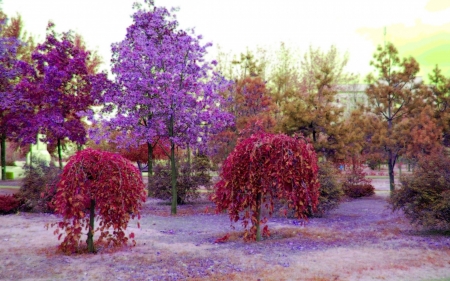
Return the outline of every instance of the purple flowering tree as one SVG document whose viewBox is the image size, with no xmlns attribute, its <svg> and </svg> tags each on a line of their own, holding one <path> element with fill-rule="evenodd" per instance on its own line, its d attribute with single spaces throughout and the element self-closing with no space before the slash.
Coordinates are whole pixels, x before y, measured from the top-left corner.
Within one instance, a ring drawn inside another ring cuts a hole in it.
<svg viewBox="0 0 450 281">
<path fill-rule="evenodd" d="M 6 179 L 6 139 L 11 136 L 12 132 L 11 129 L 15 127 L 13 122 L 15 113 L 17 112 L 15 102 L 17 100 L 14 96 L 14 82 L 20 74 L 16 67 L 17 61 L 17 50 L 22 43 L 16 38 L 5 36 L 3 32 L 2 32 L 6 26 L 6 20 L 0 21 L 0 93 L 1 97 L 0 104 L 0 131 L 1 153 L 1 175 L 2 181 Z"/>
<path fill-rule="evenodd" d="M 160 138 L 170 141 L 170 149 L 167 153 L 171 162 L 172 203 L 171 214 L 177 214 L 177 172 L 175 162 L 175 147 L 192 147 L 204 149 L 210 134 L 217 132 L 232 122 L 232 116 L 220 109 L 221 97 L 218 93 L 229 85 L 224 79 L 214 73 L 212 64 L 205 62 L 206 48 L 212 44 L 200 45 L 201 36 L 195 36 L 194 32 L 181 30 L 174 16 L 165 7 L 156 7 L 153 0 L 146 0 L 149 9 L 136 5 L 137 10 L 133 16 L 133 24 L 129 26 L 124 40 L 112 45 L 112 71 L 116 78 L 116 87 L 105 94 L 105 112 L 117 112 L 116 117 L 110 120 L 108 125 L 112 129 L 121 131 L 125 137 L 123 140 L 130 140 L 129 135 L 135 136 L 129 145 L 136 145 L 134 142 L 147 143 L 149 150 L 149 168 L 151 168 L 151 153 Z M 149 182 L 151 179 L 151 170 L 149 170 Z"/>
<path fill-rule="evenodd" d="M 31 101 L 34 107 L 35 114 L 33 126 L 35 130 L 30 130 L 26 133 L 36 136 L 37 130 L 41 133 L 46 135 L 44 141 L 57 144 L 59 165 L 62 169 L 61 142 L 66 138 L 80 146 L 86 142 L 87 132 L 82 119 L 90 109 L 90 107 L 99 103 L 102 90 L 100 86 L 106 78 L 105 73 L 95 74 L 89 72 L 87 65 L 90 58 L 90 53 L 75 44 L 75 36 L 70 32 L 57 34 L 54 29 L 54 24 L 50 22 L 47 28 L 47 33 L 45 41 L 37 46 L 32 55 L 32 70 L 28 70 L 26 75 L 18 85 L 18 90 Z"/>
</svg>

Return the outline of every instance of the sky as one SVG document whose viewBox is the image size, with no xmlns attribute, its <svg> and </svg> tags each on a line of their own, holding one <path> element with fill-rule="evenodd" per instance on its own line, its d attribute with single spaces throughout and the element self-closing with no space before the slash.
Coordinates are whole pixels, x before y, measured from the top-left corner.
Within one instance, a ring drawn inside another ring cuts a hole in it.
<svg viewBox="0 0 450 281">
<path fill-rule="evenodd" d="M 398 49 L 401 57 L 414 56 L 421 66 L 420 76 L 426 78 L 437 63 L 446 76 L 450 78 L 450 0 L 277 0 L 185 0 L 155 0 L 156 6 L 178 7 L 177 17 L 181 28 L 195 28 L 196 33 L 204 36 L 203 43 L 212 42 L 209 59 L 214 59 L 220 46 L 221 51 L 237 54 L 260 47 L 274 52 L 282 41 L 300 55 L 308 50 L 309 46 L 319 47 L 325 50 L 334 44 L 342 53 L 348 52 L 349 56 L 348 71 L 359 74 L 363 83 L 364 76 L 373 70 L 369 64 L 377 45 L 383 45 L 385 40 L 393 43 Z M 56 25 L 56 30 L 62 32 L 72 30 L 82 35 L 90 50 L 97 50 L 105 62 L 102 68 L 109 69 L 110 51 L 111 43 L 119 42 L 124 39 L 127 27 L 132 23 L 131 16 L 133 12 L 132 5 L 135 0 L 3 0 L 1 6 L 4 12 L 10 16 L 20 13 L 25 23 L 25 29 L 41 43 L 45 37 L 45 29 L 48 21 L 52 20 Z"/>
</svg>

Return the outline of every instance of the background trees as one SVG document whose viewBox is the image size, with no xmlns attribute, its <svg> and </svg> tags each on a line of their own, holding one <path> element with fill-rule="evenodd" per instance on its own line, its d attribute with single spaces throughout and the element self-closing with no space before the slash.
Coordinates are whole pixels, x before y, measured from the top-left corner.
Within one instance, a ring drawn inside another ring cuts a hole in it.
<svg viewBox="0 0 450 281">
<path fill-rule="evenodd" d="M 340 86 L 354 82 L 355 76 L 345 72 L 345 67 L 347 63 L 348 59 L 347 55 L 342 56 L 333 45 L 327 52 L 312 48 L 312 46 L 301 62 L 300 67 L 298 90 L 294 91 L 284 91 L 287 96 L 278 98 L 285 100 L 281 108 L 282 119 L 279 125 L 280 130 L 288 134 L 292 134 L 298 132 L 312 139 L 313 144 L 317 152 L 321 155 L 327 157 L 333 157 L 337 152 L 338 144 L 343 142 L 343 137 L 339 134 L 340 126 L 343 120 L 343 110 L 336 102 L 335 97 Z"/>
</svg>

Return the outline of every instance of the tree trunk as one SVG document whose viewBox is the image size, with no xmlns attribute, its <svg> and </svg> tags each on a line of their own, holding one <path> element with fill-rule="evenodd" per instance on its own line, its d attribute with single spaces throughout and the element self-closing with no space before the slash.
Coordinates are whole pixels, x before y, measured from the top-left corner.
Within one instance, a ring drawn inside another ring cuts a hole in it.
<svg viewBox="0 0 450 281">
<path fill-rule="evenodd" d="M 191 153 L 189 144 L 187 144 L 187 159 L 189 178 L 191 175 Z"/>
<path fill-rule="evenodd" d="M 32 145 L 33 145 L 31 142 L 30 147 L 30 152 L 29 150 L 30 156 L 30 162 L 29 169 L 30 167 L 30 172 L 32 171 L 32 167 L 33 155 Z"/>
<path fill-rule="evenodd" d="M 261 220 L 261 216 L 262 210 L 261 212 L 262 206 L 262 196 L 261 192 L 258 192 L 256 200 L 257 208 L 257 212 L 256 231 L 256 241 L 261 241 L 262 237 L 261 232 L 260 222 Z"/>
<path fill-rule="evenodd" d="M 178 197 L 177 192 L 177 175 L 175 159 L 175 144 L 172 138 L 170 139 L 171 145 L 170 157 L 171 167 L 171 175 L 172 195 L 171 214 L 174 215 L 177 213 L 177 201 Z M 170 118 L 169 129 L 169 136 L 173 138 L 174 132 L 174 120 L 173 113 Z"/>
<path fill-rule="evenodd" d="M 393 151 L 389 151 L 388 167 L 389 179 L 390 185 L 390 189 L 391 195 L 395 188 L 394 169 L 395 167 L 395 158 L 392 152 Z"/>
<path fill-rule="evenodd" d="M 148 168 L 148 173 L 147 177 L 148 181 L 148 197 L 154 196 L 154 192 L 151 189 L 151 181 L 153 174 L 153 157 L 152 159 L 153 153 L 153 147 L 151 143 L 149 142 L 147 142 L 148 150 L 148 160 L 147 164 Z"/>
<path fill-rule="evenodd" d="M 88 252 L 93 253 L 95 252 L 94 241 L 93 242 L 94 228 L 95 209 L 95 200 L 93 199 L 91 199 L 90 204 L 90 210 L 89 227 L 89 231 L 87 237 Z"/>
<path fill-rule="evenodd" d="M 175 146 L 173 142 L 171 144 L 171 153 L 170 157 L 171 167 L 171 175 L 172 195 L 171 214 L 174 215 L 177 213 L 177 201 L 178 197 L 177 192 L 177 185 L 176 187 L 177 180 L 177 176 L 175 158 Z"/>
<path fill-rule="evenodd" d="M 6 180 L 6 136 L 3 134 L 1 137 L 1 178 L 2 180 Z"/>
<path fill-rule="evenodd" d="M 58 153 L 59 163 L 59 167 L 60 169 L 64 168 L 62 166 L 62 157 L 61 146 L 61 142 L 59 138 L 58 137 L 57 143 Z"/>
</svg>

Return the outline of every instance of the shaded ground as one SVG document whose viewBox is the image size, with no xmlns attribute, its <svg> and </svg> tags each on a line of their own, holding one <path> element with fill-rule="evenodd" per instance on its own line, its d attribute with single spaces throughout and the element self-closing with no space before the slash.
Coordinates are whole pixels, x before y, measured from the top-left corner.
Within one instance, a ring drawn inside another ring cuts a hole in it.
<svg viewBox="0 0 450 281">
<path fill-rule="evenodd" d="M 128 229 L 136 234 L 137 246 L 113 251 L 102 248 L 97 255 L 65 256 L 55 252 L 58 242 L 52 231 L 44 228 L 45 223 L 57 221 L 57 216 L 44 214 L 25 214 L 0 216 L 0 280 L 295 280 L 427 280 L 443 278 L 450 278 L 450 236 L 421 232 L 411 227 L 401 214 L 391 212 L 386 206 L 386 192 L 377 192 L 377 196 L 343 202 L 338 209 L 330 213 L 327 217 L 311 219 L 304 227 L 295 220 L 275 216 L 268 222 L 273 236 L 259 243 L 244 243 L 241 238 L 241 226 L 235 223 L 236 229 L 231 229 L 228 217 L 224 214 L 216 215 L 212 213 L 213 206 L 206 201 L 179 207 L 179 216 L 169 216 L 170 206 L 155 200 L 146 201 L 141 220 L 141 229 L 137 229 L 134 221 Z M 230 240 L 225 243 L 215 244 L 214 240 L 230 233 Z"/>
</svg>

